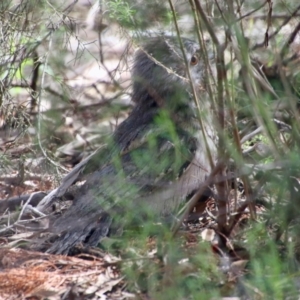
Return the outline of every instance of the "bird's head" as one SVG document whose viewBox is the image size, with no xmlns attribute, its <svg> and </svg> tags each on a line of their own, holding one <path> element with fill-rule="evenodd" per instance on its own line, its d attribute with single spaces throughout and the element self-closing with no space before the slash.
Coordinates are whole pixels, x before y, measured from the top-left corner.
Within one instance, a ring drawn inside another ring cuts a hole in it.
<svg viewBox="0 0 300 300">
<path fill-rule="evenodd" d="M 199 44 L 187 38 L 182 38 L 183 48 L 187 63 L 185 61 L 178 37 L 169 37 L 161 36 L 154 38 L 149 38 L 145 44 L 136 51 L 133 67 L 133 101 L 139 104 L 152 101 L 158 106 L 178 108 L 187 105 L 192 101 L 188 94 L 191 92 L 191 83 L 188 78 L 187 70 L 189 69 L 193 84 L 196 90 L 203 90 L 205 86 L 207 74 L 203 51 L 201 51 Z"/>
</svg>

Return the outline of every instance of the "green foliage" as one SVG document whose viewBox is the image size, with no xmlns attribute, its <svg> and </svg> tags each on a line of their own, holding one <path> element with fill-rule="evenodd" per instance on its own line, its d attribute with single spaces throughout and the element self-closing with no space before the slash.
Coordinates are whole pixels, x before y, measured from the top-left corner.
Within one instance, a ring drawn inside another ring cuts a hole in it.
<svg viewBox="0 0 300 300">
<path fill-rule="evenodd" d="M 123 265 L 123 271 L 129 281 L 129 290 L 135 292 L 137 289 L 143 293 L 147 292 L 150 296 L 156 299 L 181 299 L 187 297 L 194 299 L 209 299 L 220 296 L 219 291 L 214 287 L 222 281 L 222 277 L 216 267 L 216 258 L 212 255 L 209 244 L 201 243 L 190 251 L 194 252 L 192 256 L 185 248 L 185 243 L 184 238 L 175 239 L 170 235 L 169 231 L 166 227 L 158 226 L 155 239 L 148 239 L 145 234 L 150 234 L 146 230 L 142 232 L 136 233 L 129 238 L 122 241 L 129 241 L 129 245 L 127 244 L 123 245 L 122 256 L 126 258 Z M 154 261 L 152 258 L 153 254 L 157 257 Z M 141 239 L 136 239 L 137 234 Z M 157 248 L 157 253 L 154 249 Z"/>
<path fill-rule="evenodd" d="M 120 23 L 122 26 L 130 28 L 134 28 L 135 24 L 133 18 L 136 12 L 135 10 L 130 7 L 128 3 L 122 0 L 113 0 L 108 2 L 109 12 L 109 17 L 113 19 Z"/>
<path fill-rule="evenodd" d="M 172 20 L 172 13 L 168 8 L 165 2 L 156 0 L 136 1 L 138 0 L 111 0 L 107 2 L 109 12 L 109 17 L 113 20 L 115 20 L 124 28 L 138 32 L 141 30 L 144 30 L 152 26 L 156 26 L 161 23 L 164 25 L 169 25 Z"/>
<path fill-rule="evenodd" d="M 271 299 L 282 299 L 288 297 L 294 297 L 298 294 L 294 283 L 295 277 L 297 277 L 297 269 L 294 258 L 294 254 L 290 255 L 287 248 L 288 244 L 286 245 L 280 242 L 276 245 L 272 236 L 264 223 L 257 223 L 247 232 L 246 243 L 251 255 L 249 269 L 249 273 L 245 279 L 246 287 L 251 298 L 256 296 Z M 291 246 L 292 242 L 288 245 Z"/>
<path fill-rule="evenodd" d="M 100 191 L 98 195 L 99 205 L 109 209 L 113 203 L 117 205 L 116 224 L 127 225 L 112 229 L 118 238 L 105 249 L 123 258 L 122 270 L 129 290 L 135 293 L 144 293 L 153 299 L 214 299 L 226 296 L 247 296 L 251 299 L 296 299 L 299 273 L 300 246 L 299 237 L 300 147 L 299 102 L 300 88 L 298 44 L 288 43 L 295 19 L 290 24 L 289 35 L 281 32 L 273 37 L 268 25 L 278 29 L 285 21 L 280 16 L 283 12 L 290 16 L 298 3 L 291 1 L 275 2 L 271 11 L 268 1 L 257 13 L 265 14 L 264 18 L 248 13 L 262 5 L 260 1 L 234 2 L 227 0 L 222 8 L 210 1 L 199 1 L 205 12 L 204 16 L 189 2 L 179 1 L 174 7 L 181 34 L 196 39 L 200 37 L 200 44 L 204 46 L 206 37 L 217 33 L 223 36 L 218 45 L 211 42 L 215 48 L 218 76 L 211 95 L 205 85 L 200 87 L 200 98 L 211 97 L 209 103 L 214 108 L 219 137 L 219 159 L 229 168 L 219 173 L 215 178 L 226 178 L 223 186 L 217 181 L 215 201 L 194 235 L 199 239 L 190 246 L 181 233 L 176 234 L 169 229 L 176 221 L 172 215 L 158 223 L 157 216 L 142 208 L 136 213 L 135 207 L 143 205 L 132 200 L 138 192 L 135 183 L 124 188 L 122 179 L 126 177 L 122 163 L 122 156 L 112 155 L 119 150 L 106 147 L 93 161 L 93 165 L 84 170 L 85 175 L 110 161 L 119 174 L 120 182 L 103 182 L 107 198 Z M 1 25 L 0 72 L 0 119 L 11 131 L 18 130 L 18 137 L 25 137 L 33 149 L 28 156 L 34 157 L 39 147 L 45 147 L 49 158 L 57 160 L 57 149 L 75 138 L 85 142 L 73 152 L 87 152 L 113 142 L 107 136 L 118 122 L 110 122 L 120 113 L 122 121 L 127 115 L 128 105 L 123 105 L 122 98 L 126 92 L 116 84 L 99 90 L 96 82 L 87 82 L 75 66 L 97 62 L 100 72 L 108 70 L 105 49 L 100 38 L 106 34 L 105 28 L 117 23 L 128 36 L 144 36 L 163 31 L 175 33 L 173 13 L 167 1 L 107 0 L 103 9 L 94 15 L 101 25 L 91 39 L 85 35 L 86 16 L 77 11 L 72 15 L 59 1 L 18 1 L 0 1 Z M 141 172 L 133 179 L 139 179 L 145 165 L 151 180 L 157 182 L 163 173 L 168 180 L 181 171 L 182 158 L 191 155 L 185 143 L 180 140 L 166 107 L 155 120 L 160 131 L 149 132 L 143 144 L 131 153 L 132 162 Z M 209 226 L 225 240 L 216 255 L 210 244 L 200 239 L 201 232 Z M 6 152 L 0 155 L 0 170 L 11 170 L 11 158 Z M 246 265 L 239 274 L 234 273 L 233 262 L 247 260 Z M 119 79 L 115 70 L 103 74 L 103 81 Z M 92 121 L 92 117 L 99 120 L 98 126 L 91 126 L 82 134 L 81 127 Z M 263 41 L 255 39 L 262 32 L 262 38 L 269 37 L 268 46 L 256 46 Z M 237 254 L 236 242 L 248 253 L 244 257 Z M 278 16 L 267 23 L 266 9 Z M 233 182 L 237 174 L 242 183 L 242 192 Z M 229 271 L 221 264 L 224 257 L 229 259 Z M 172 142 L 160 153 L 163 139 Z M 75 120 L 69 127 L 64 125 L 67 117 Z M 43 100 L 48 111 L 42 114 L 43 108 L 38 100 Z M 89 140 L 91 133 L 98 134 L 95 145 L 93 139 Z M 192 20 L 190 29 L 184 27 L 186 20 Z M 92 46 L 96 48 L 98 57 L 90 53 Z M 36 66 L 39 70 L 37 78 L 33 79 Z M 198 16 L 194 21 L 192 11 Z M 73 78 L 79 82 L 70 84 Z M 84 96 L 82 90 L 90 90 Z M 87 103 L 81 103 L 82 97 Z M 123 236 L 118 236 L 123 229 Z M 287 43 L 287 49 L 282 48 Z"/>
</svg>

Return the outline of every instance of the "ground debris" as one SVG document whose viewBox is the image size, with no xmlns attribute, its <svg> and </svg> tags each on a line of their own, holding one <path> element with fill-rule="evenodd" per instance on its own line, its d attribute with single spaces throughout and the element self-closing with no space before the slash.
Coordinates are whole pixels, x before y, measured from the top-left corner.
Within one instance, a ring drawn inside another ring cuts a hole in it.
<svg viewBox="0 0 300 300">
<path fill-rule="evenodd" d="M 123 280 L 116 266 L 119 259 L 110 255 L 106 254 L 101 258 L 90 255 L 84 259 L 77 257 L 69 257 L 58 255 L 47 254 L 19 249 L 3 249 L 0 249 L 0 286 L 1 294 L 0 299 L 63 299 L 95 299 L 124 299 L 123 288 L 124 285 Z M 109 292 L 109 296 L 105 295 Z M 128 297 L 128 292 L 125 296 Z"/>
</svg>

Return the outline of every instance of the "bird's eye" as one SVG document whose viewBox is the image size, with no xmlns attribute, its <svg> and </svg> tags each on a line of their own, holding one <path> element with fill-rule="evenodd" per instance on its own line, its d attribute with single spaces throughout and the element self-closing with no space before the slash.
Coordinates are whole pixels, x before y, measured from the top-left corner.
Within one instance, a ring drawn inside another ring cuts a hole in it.
<svg viewBox="0 0 300 300">
<path fill-rule="evenodd" d="M 199 61 L 197 56 L 195 55 L 194 54 L 191 58 L 190 63 L 192 65 L 196 65 L 198 62 Z"/>
</svg>

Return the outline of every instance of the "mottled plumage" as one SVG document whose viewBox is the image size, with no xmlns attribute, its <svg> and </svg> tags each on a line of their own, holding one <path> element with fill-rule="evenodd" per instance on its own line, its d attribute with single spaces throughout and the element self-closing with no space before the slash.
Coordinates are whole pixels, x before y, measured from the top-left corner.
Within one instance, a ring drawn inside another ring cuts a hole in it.
<svg viewBox="0 0 300 300">
<path fill-rule="evenodd" d="M 138 215 L 145 216 L 146 212 L 161 218 L 175 212 L 179 205 L 193 194 L 210 173 L 211 167 L 197 116 L 197 112 L 191 93 L 191 86 L 187 74 L 187 70 L 177 38 L 173 37 L 150 38 L 136 53 L 132 73 L 133 86 L 132 100 L 137 104 L 127 119 L 121 123 L 114 133 L 110 153 L 106 158 L 101 157 L 101 151 L 81 167 L 80 171 L 75 174 L 83 173 L 86 181 L 77 193 L 73 205 L 60 217 L 51 224 L 50 231 L 61 235 L 47 252 L 68 254 L 71 248 L 80 242 L 90 245 L 96 245 L 109 231 L 112 222 L 129 212 Z M 215 158 L 215 137 L 207 94 L 204 89 L 206 81 L 203 58 L 198 44 L 188 39 L 183 39 L 184 48 L 190 70 L 191 77 L 201 102 L 201 106 L 205 111 L 202 117 L 204 124 L 205 134 L 213 159 Z"/>
</svg>

